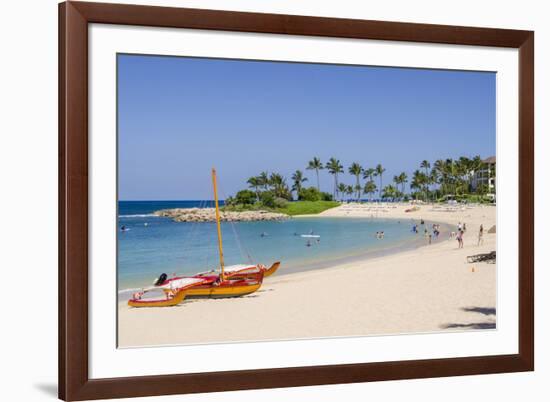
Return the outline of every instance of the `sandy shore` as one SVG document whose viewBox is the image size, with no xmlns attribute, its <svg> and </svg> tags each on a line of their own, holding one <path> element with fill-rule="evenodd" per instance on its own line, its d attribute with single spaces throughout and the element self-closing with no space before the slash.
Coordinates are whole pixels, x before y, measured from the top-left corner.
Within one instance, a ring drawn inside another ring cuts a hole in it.
<svg viewBox="0 0 550 402">
<path fill-rule="evenodd" d="M 457 241 L 453 239 L 392 255 L 344 264 L 325 269 L 270 277 L 265 280 L 262 289 L 254 294 L 240 298 L 188 300 L 176 307 L 132 309 L 124 305 L 119 305 L 119 346 L 124 347 L 152 345 L 286 339 L 480 329 L 494 328 L 496 320 L 496 265 L 484 263 L 468 264 L 465 256 L 496 250 L 496 235 L 485 233 L 483 245 L 477 247 L 477 232 L 481 223 L 486 231 L 496 223 L 496 208 L 492 206 L 478 206 L 454 209 L 424 205 L 416 212 L 405 212 L 409 205 L 370 205 L 348 204 L 323 212 L 321 216 L 379 217 L 433 221 L 455 225 L 460 221 L 467 224 L 463 249 L 458 249 Z"/>
</svg>

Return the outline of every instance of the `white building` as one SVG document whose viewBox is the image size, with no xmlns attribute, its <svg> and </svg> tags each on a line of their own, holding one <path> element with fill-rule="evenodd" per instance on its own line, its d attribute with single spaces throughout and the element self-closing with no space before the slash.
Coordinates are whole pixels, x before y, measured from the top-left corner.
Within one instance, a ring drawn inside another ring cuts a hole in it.
<svg viewBox="0 0 550 402">
<path fill-rule="evenodd" d="M 477 172 L 473 178 L 472 182 L 472 186 L 475 191 L 479 186 L 483 185 L 487 185 L 490 193 L 495 193 L 495 187 L 496 179 L 495 175 L 496 169 L 496 156 L 492 156 L 482 160 L 483 165 L 481 169 Z"/>
</svg>

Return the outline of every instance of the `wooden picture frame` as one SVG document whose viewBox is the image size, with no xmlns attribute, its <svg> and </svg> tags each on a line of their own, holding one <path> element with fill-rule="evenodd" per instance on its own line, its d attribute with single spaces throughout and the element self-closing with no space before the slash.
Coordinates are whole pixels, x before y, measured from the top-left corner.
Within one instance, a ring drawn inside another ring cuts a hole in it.
<svg viewBox="0 0 550 402">
<path fill-rule="evenodd" d="M 534 45 L 534 32 L 526 31 L 327 18 L 98 3 L 66 2 L 59 5 L 59 398 L 66 400 L 75 400 L 128 397 L 315 385 L 526 371 L 534 370 Z M 88 88 L 88 26 L 93 23 L 283 34 L 500 47 L 519 48 L 519 226 L 523 232 L 519 240 L 519 354 L 507 355 L 285 368 L 103 379 L 90 379 L 88 373 Z"/>
</svg>

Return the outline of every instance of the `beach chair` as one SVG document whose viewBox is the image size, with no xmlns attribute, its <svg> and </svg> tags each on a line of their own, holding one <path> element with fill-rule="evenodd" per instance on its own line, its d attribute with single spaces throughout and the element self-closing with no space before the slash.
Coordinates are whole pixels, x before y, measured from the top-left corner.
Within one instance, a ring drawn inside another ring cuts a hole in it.
<svg viewBox="0 0 550 402">
<path fill-rule="evenodd" d="M 496 251 L 492 251 L 488 253 L 483 253 L 470 256 L 467 256 L 467 259 L 468 263 L 472 263 L 485 262 L 494 264 L 496 261 Z"/>
</svg>

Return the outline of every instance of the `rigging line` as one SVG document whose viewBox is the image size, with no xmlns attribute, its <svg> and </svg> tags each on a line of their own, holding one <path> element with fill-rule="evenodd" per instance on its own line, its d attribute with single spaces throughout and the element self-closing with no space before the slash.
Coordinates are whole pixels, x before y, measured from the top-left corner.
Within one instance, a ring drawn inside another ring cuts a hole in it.
<svg viewBox="0 0 550 402">
<path fill-rule="evenodd" d="M 199 227 L 199 222 L 193 221 L 191 222 L 190 223 L 190 227 L 185 236 L 181 244 L 184 252 L 184 254 L 186 254 L 186 250 L 190 248 L 189 245 L 194 239 Z M 207 202 L 206 200 L 199 200 L 199 203 L 197 207 L 192 207 L 200 209 L 204 208 Z"/>
<path fill-rule="evenodd" d="M 192 235 L 196 226 L 196 222 L 191 222 L 190 225 L 190 227 L 185 236 L 181 244 L 183 249 L 185 247 L 191 239 L 191 235 Z M 199 206 L 197 207 L 201 208 L 203 200 L 199 200 Z"/>
<path fill-rule="evenodd" d="M 215 250 L 213 237 L 209 234 L 213 232 L 208 229 L 205 233 L 205 245 L 204 260 L 205 270 L 207 271 L 211 270 L 209 266 L 211 260 L 215 254 Z M 205 208 L 209 208 L 209 209 L 213 208 L 212 201 L 213 200 L 209 200 L 205 202 Z M 212 222 L 208 222 L 206 224 L 208 225 Z M 213 194 L 211 194 L 211 198 L 213 198 Z"/>
<path fill-rule="evenodd" d="M 248 249 L 242 243 L 234 222 L 232 221 L 228 221 L 236 239 L 237 245 L 239 249 L 240 253 L 243 258 L 248 260 L 249 264 L 253 262 L 253 260 Z M 220 194 L 223 195 L 224 199 L 224 207 L 225 205 L 226 194 L 223 187 L 219 185 L 218 186 L 220 190 Z"/>
<path fill-rule="evenodd" d="M 231 223 L 231 227 L 234 234 L 237 240 L 237 244 L 239 248 L 242 257 L 248 260 L 249 263 L 253 263 L 253 259 L 247 249 L 243 250 L 243 246 L 239 238 L 239 236 L 236 229 L 232 221 Z"/>
<path fill-rule="evenodd" d="M 205 242 L 204 240 L 205 247 L 203 260 L 205 265 L 205 269 L 209 271 L 209 261 L 214 258 L 214 256 L 216 253 L 214 246 L 215 242 L 214 238 L 209 235 L 213 232 L 207 229 L 202 236 L 205 236 Z M 204 204 L 204 208 L 213 209 L 212 200 L 205 200 Z M 203 223 L 206 225 L 214 224 L 211 222 L 207 222 Z M 212 196 L 213 199 L 213 193 Z"/>
</svg>

